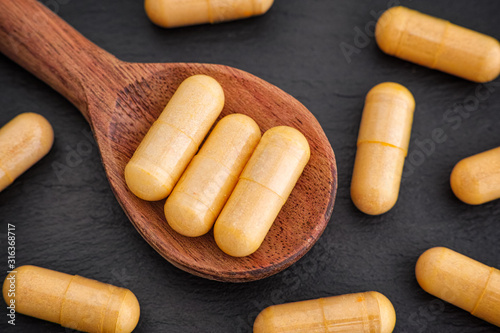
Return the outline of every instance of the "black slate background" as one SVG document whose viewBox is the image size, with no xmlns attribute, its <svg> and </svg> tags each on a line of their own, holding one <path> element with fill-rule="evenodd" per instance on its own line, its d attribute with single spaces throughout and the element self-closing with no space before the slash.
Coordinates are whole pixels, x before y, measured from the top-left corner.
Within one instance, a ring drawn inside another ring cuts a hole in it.
<svg viewBox="0 0 500 333">
<path fill-rule="evenodd" d="M 500 200 L 476 207 L 465 205 L 455 198 L 449 186 L 449 175 L 456 162 L 463 158 L 500 145 L 500 79 L 485 85 L 473 83 L 387 56 L 378 49 L 373 38 L 362 39 L 357 31 L 374 28 L 374 16 L 399 1 L 277 0 L 268 15 L 236 22 L 166 30 L 153 26 L 145 16 L 142 1 L 82 0 L 43 0 L 57 13 L 95 43 L 124 60 L 139 62 L 201 62 L 226 64 L 252 73 L 280 87 L 304 103 L 323 126 L 337 156 L 339 181 L 337 200 L 331 221 L 320 240 L 306 256 L 284 272 L 261 281 L 243 284 L 225 284 L 196 277 L 175 268 L 159 256 L 137 233 L 120 208 L 107 183 L 97 149 L 84 119 L 72 105 L 43 83 L 4 56 L 0 55 L 0 125 L 22 112 L 36 112 L 45 116 L 54 126 L 56 140 L 50 154 L 0 194 L 0 266 L 5 273 L 7 266 L 6 242 L 7 222 L 16 225 L 17 265 L 31 264 L 92 278 L 132 289 L 141 303 L 141 319 L 135 332 L 249 332 L 259 311 L 272 304 L 371 290 L 381 291 L 393 302 L 397 313 L 396 332 L 500 332 L 497 328 L 427 294 L 418 285 L 414 276 L 414 266 L 419 255 L 432 246 L 447 246 L 491 266 L 500 267 Z M 409 155 L 397 205 L 386 215 L 371 217 L 359 212 L 351 202 L 349 188 L 354 160 L 357 133 L 365 95 L 372 86 L 383 81 L 400 82 L 411 90 L 417 102 Z M 499 38 L 500 1 L 420 1 L 400 0 L 402 4 Z M 15 328 L 7 325 L 6 310 L 3 306 L 0 327 L 1 332 L 71 332 L 61 326 L 17 314 Z M 341 42 L 358 47 L 348 60 L 341 51 Z M 428 144 L 436 129 L 444 131 L 447 139 Z M 55 172 L 56 161 L 68 167 L 62 172 Z"/>
</svg>

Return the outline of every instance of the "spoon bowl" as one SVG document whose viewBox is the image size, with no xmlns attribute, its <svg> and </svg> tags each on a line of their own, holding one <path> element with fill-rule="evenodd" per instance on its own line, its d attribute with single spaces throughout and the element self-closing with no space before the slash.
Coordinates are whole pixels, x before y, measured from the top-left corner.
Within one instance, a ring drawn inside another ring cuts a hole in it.
<svg viewBox="0 0 500 333">
<path fill-rule="evenodd" d="M 103 163 L 113 192 L 135 228 L 156 251 L 176 267 L 204 278 L 228 282 L 243 282 L 261 279 L 279 272 L 294 263 L 310 249 L 322 234 L 331 216 L 337 187 L 337 176 L 335 156 L 327 138 L 314 116 L 298 101 L 278 88 L 246 72 L 222 65 L 177 63 L 147 64 L 122 62 L 90 42 L 36 0 L 0 0 L 0 51 L 49 84 L 72 102 L 89 122 L 99 147 Z M 198 238 L 188 238 L 173 231 L 165 220 L 163 208 L 164 201 L 153 202 L 143 201 L 130 192 L 125 184 L 124 168 L 152 124 L 160 114 L 182 81 L 195 73 L 209 75 L 218 81 L 224 89 L 226 102 L 219 119 L 231 113 L 243 113 L 254 119 L 263 132 L 274 126 L 285 125 L 297 128 L 308 138 L 311 150 L 311 159 L 260 248 L 249 257 L 235 258 L 222 252 L 215 243 L 212 232 Z"/>
</svg>

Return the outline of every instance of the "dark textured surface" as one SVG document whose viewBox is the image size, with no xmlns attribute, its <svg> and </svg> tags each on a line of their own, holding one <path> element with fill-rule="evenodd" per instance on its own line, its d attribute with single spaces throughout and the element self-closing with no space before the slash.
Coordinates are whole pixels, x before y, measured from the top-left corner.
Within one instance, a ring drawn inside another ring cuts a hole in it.
<svg viewBox="0 0 500 333">
<path fill-rule="evenodd" d="M 500 145 L 500 79 L 486 85 L 476 84 L 384 55 L 376 46 L 373 38 L 355 40 L 358 29 L 373 28 L 374 16 L 387 7 L 388 1 L 278 0 L 267 15 L 238 22 L 167 30 L 155 27 L 145 17 L 142 1 L 80 0 L 43 1 L 84 35 L 122 60 L 144 62 L 204 62 L 225 64 L 248 71 L 280 87 L 301 101 L 320 121 L 336 153 L 339 175 L 337 200 L 331 221 L 321 239 L 305 257 L 284 272 L 261 281 L 244 284 L 225 284 L 194 277 L 172 266 L 158 255 L 137 233 L 114 198 L 104 174 L 97 149 L 84 119 L 73 106 L 44 84 L 5 57 L 0 55 L 0 125 L 22 112 L 37 112 L 47 117 L 54 127 L 56 139 L 50 154 L 0 194 L 1 243 L 0 266 L 5 272 L 7 263 L 6 244 L 7 222 L 16 225 L 16 265 L 31 264 L 92 278 L 131 289 L 141 302 L 141 319 L 136 332 L 249 332 L 257 313 L 268 305 L 346 293 L 374 290 L 384 293 L 394 304 L 397 314 L 396 332 L 500 332 L 497 328 L 425 293 L 414 278 L 414 265 L 419 255 L 432 246 L 446 246 L 491 266 L 500 267 L 500 200 L 476 207 L 465 205 L 455 198 L 449 187 L 449 175 L 456 162 L 465 157 Z M 350 201 L 349 188 L 354 159 L 356 138 L 365 95 L 371 87 L 382 81 L 395 81 L 409 87 L 417 102 L 409 156 L 398 203 L 390 212 L 379 217 L 370 217 L 358 211 Z M 499 1 L 401 1 L 402 4 L 499 38 L 498 16 L 500 5 Z M 3 306 L 0 327 L 1 332 L 70 332 L 57 325 L 20 315 L 16 316 L 16 328 L 8 326 Z M 339 46 L 342 42 L 359 47 L 348 63 Z M 434 129 L 442 129 L 446 135 L 444 142 L 429 144 Z M 63 171 L 54 171 L 57 162 L 66 166 Z"/>
</svg>

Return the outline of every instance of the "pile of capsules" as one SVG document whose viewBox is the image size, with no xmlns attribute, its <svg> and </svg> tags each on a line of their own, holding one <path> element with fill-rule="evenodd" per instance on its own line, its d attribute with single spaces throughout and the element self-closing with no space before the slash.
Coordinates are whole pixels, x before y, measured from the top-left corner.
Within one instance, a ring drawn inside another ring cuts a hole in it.
<svg viewBox="0 0 500 333">
<path fill-rule="evenodd" d="M 302 134 L 290 128 L 275 128 L 266 132 L 261 141 L 259 128 L 252 119 L 238 114 L 227 116 L 219 122 L 198 154 L 193 158 L 197 148 L 222 109 L 223 93 L 216 80 L 203 76 L 193 76 L 181 85 L 165 110 L 152 127 L 129 163 L 125 173 L 128 186 L 137 195 L 146 200 L 159 200 L 172 192 L 165 206 L 165 213 L 172 228 L 190 237 L 206 233 L 218 216 L 188 195 L 190 188 L 203 191 L 210 187 L 204 173 L 221 167 L 212 158 L 234 164 L 222 181 L 236 184 L 235 178 L 247 163 L 251 166 L 247 176 L 249 181 L 253 181 L 252 169 L 261 169 L 262 165 L 272 154 L 265 149 L 273 142 L 283 149 L 283 138 L 292 138 L 291 142 L 302 149 L 303 157 L 287 184 L 295 184 L 308 158 Z M 34 266 L 18 267 L 15 279 L 10 273 L 3 284 L 3 296 L 8 305 L 15 303 L 16 311 L 86 332 L 132 332 L 139 321 L 139 304 L 133 293 L 126 289 Z M 400 84 L 388 82 L 375 86 L 367 95 L 358 138 L 357 151 L 351 187 L 351 199 L 361 211 L 373 215 L 385 213 L 393 207 L 397 200 L 403 167 L 408 148 L 415 104 L 412 94 Z M 494 79 L 500 74 L 500 43 L 495 39 L 403 7 L 394 7 L 385 12 L 376 25 L 376 40 L 381 49 L 388 54 L 477 82 L 486 82 Z M 386 297 L 377 292 L 366 292 L 272 306 L 264 309 L 255 320 L 254 332 L 393 332 L 396 320 L 394 307 Z M 467 311 L 495 325 L 500 326 L 500 271 L 446 248 L 438 247 L 425 251 L 417 261 L 416 276 L 419 284 L 426 291 Z M 44 118 L 35 114 L 22 114 L 0 129 L 0 146 L 9 148 L 0 157 L 0 192 L 50 150 L 53 140 L 53 129 Z M 214 1 L 184 2 L 168 0 L 146 0 L 146 10 L 152 22 L 165 27 L 216 22 L 266 13 L 273 1 Z M 451 175 L 451 187 L 457 197 L 468 204 L 480 204 L 500 198 L 500 147 L 462 160 L 454 168 Z M 177 159 L 184 159 L 184 168 L 175 163 L 164 166 L 172 172 L 151 178 L 144 170 L 154 170 L 162 163 L 154 158 L 164 147 L 154 142 L 159 138 L 163 140 L 176 131 L 185 133 L 185 153 Z M 202 82 L 212 88 L 200 91 L 207 98 L 195 99 L 195 103 L 208 101 L 210 112 L 195 126 L 181 127 L 187 123 L 178 120 L 175 109 L 186 105 L 193 87 Z M 196 225 L 179 209 L 186 201 L 199 208 Z M 239 154 L 231 155 L 224 145 L 228 131 L 238 135 L 233 143 L 241 148 Z M 221 198 L 211 192 L 212 204 L 222 210 Z M 238 255 L 238 245 L 232 244 L 222 250 Z M 240 196 L 247 196 L 248 185 L 243 183 Z M 161 176 L 168 186 L 156 186 Z M 15 299 L 11 296 L 13 287 L 17 290 Z M 181 177 L 182 172 L 192 158 L 191 164 Z M 252 159 L 254 149 L 259 158 Z"/>
<path fill-rule="evenodd" d="M 197 154 L 199 146 L 221 112 L 224 104 L 224 91 L 215 79 L 205 75 L 195 75 L 186 79 L 179 87 L 159 117 L 151 127 L 125 168 L 125 179 L 130 191 L 143 200 L 156 201 L 167 198 L 164 208 L 167 223 L 176 231 L 184 236 L 195 237 L 205 235 L 214 225 L 214 238 L 220 249 L 234 257 L 248 256 L 259 248 L 281 209 L 287 200 L 310 157 L 310 149 L 307 139 L 296 129 L 286 126 L 278 126 L 267 130 L 261 138 L 259 126 L 248 116 L 241 114 L 233 114 L 226 116 L 219 121 Z"/>
</svg>

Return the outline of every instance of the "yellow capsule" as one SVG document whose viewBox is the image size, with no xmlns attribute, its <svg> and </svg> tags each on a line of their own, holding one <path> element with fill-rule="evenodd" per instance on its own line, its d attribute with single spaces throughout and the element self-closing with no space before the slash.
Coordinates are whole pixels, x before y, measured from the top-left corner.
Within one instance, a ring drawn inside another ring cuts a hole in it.
<svg viewBox="0 0 500 333">
<path fill-rule="evenodd" d="M 14 118 L 0 129 L 0 192 L 12 183 L 17 178 L 26 171 L 48 153 L 52 146 L 54 137 L 53 130 L 49 122 L 43 116 L 33 113 L 23 113 Z"/>
<path fill-rule="evenodd" d="M 240 174 L 261 138 L 260 130 L 257 124 L 249 117 L 242 114 L 233 114 L 223 118 L 215 127 L 198 153 L 193 159 L 165 203 L 165 215 L 168 223 L 174 230 L 185 236 L 194 237 L 203 235 L 210 230 L 236 184 Z"/>
<path fill-rule="evenodd" d="M 493 80 L 500 74 L 500 43 L 494 38 L 453 24 L 448 21 L 427 15 L 405 7 L 399 6 L 388 9 L 377 22 L 375 34 L 377 43 L 383 52 L 417 64 L 441 71 L 476 82 L 485 82 Z"/>
<path fill-rule="evenodd" d="M 310 149 L 307 140 L 302 133 L 293 128 L 285 126 L 277 126 L 266 131 L 243 171 L 235 188 L 219 216 L 214 227 L 214 234 L 215 240 L 220 249 L 231 256 L 241 257 L 250 255 L 259 248 L 282 207 L 288 198 L 310 157 Z"/>
<path fill-rule="evenodd" d="M 462 201 L 467 204 L 476 205 L 482 204 L 500 198 L 500 147 L 498 147 L 466 158 L 457 163 L 452 172 L 450 178 L 451 187 L 455 195 Z"/>
<path fill-rule="evenodd" d="M 224 103 L 224 93 L 219 83 L 213 78 L 203 75 L 196 75 L 188 78 L 181 84 L 159 117 L 149 130 L 125 168 L 125 179 L 129 188 L 135 195 L 144 200 L 155 201 L 163 199 L 169 195 L 172 189 L 197 151 L 200 145 L 222 110 Z"/>
<path fill-rule="evenodd" d="M 35 266 L 28 265 L 19 267 L 7 276 L 3 285 L 3 297 L 9 309 L 13 309 L 19 313 L 60 324 L 61 326 L 81 331 L 93 333 L 129 333 L 133 331 L 138 322 L 140 314 L 139 304 L 135 296 L 130 290 L 117 287 L 75 275 L 74 276 Z"/>
<path fill-rule="evenodd" d="M 492 267 L 489 267 L 477 261 L 444 247 L 436 247 L 428 250 L 421 255 L 416 265 L 416 278 L 421 287 L 427 292 L 464 310 L 469 312 L 473 315 L 499 327 L 500 325 L 500 271 Z"/>
<path fill-rule="evenodd" d="M 339 332 L 362 333 L 391 333 L 395 326 L 396 316 L 393 304 L 383 295 L 374 291 L 368 292 L 336 296 L 292 303 L 271 306 L 263 310 L 256 318 L 253 329 L 253 333 L 276 333 L 281 332 L 296 333 L 303 332 L 312 333 Z"/>
<path fill-rule="evenodd" d="M 273 4 L 273 0 L 191 0 L 187 1 L 183 0 L 145 0 L 145 10 L 150 20 L 154 23 L 162 27 L 168 28 L 208 23 L 216 23 L 246 18 L 252 16 L 262 15 L 268 11 Z"/>
<path fill-rule="evenodd" d="M 404 162 L 408 149 L 415 105 L 414 98 L 408 89 L 397 83 L 386 82 L 379 84 L 371 89 L 367 95 L 364 108 L 358 136 L 356 157 L 351 185 L 351 198 L 358 209 L 367 214 L 378 215 L 386 212 L 394 206 L 398 197 Z"/>
</svg>

